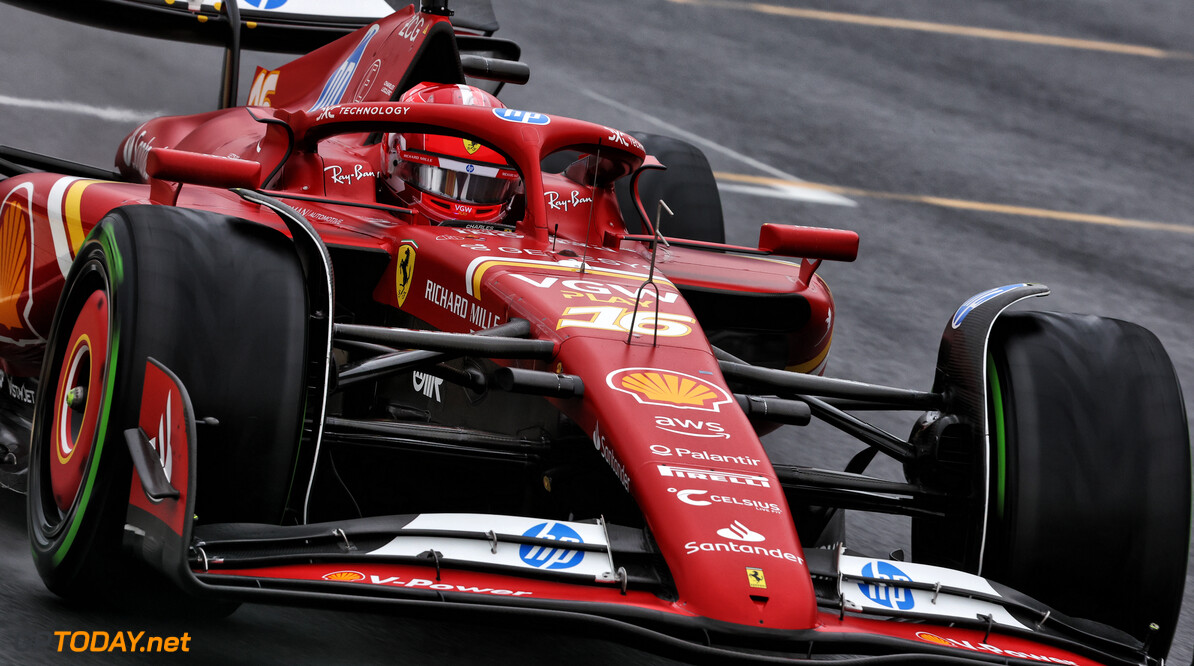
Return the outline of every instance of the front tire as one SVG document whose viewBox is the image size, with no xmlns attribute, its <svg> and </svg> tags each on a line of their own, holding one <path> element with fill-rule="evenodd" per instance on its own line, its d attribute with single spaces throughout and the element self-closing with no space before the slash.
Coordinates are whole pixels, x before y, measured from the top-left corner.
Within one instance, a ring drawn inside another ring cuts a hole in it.
<svg viewBox="0 0 1194 666">
<path fill-rule="evenodd" d="M 201 427 L 196 444 L 195 514 L 204 522 L 281 522 L 286 505 L 301 428 L 307 329 L 306 295 L 301 267 L 290 240 L 264 225 L 200 211 L 158 206 L 117 208 L 97 225 L 79 251 L 66 280 L 47 343 L 34 415 L 29 472 L 28 529 L 36 566 L 48 589 L 69 600 L 100 598 L 111 589 L 140 594 L 142 576 L 122 549 L 132 478 L 130 455 L 122 433 L 138 424 L 147 362 L 150 356 L 173 371 L 188 391 L 196 417 L 212 423 Z M 140 556 L 169 576 L 186 579 L 184 564 L 157 551 Z"/>
<path fill-rule="evenodd" d="M 28 529 L 36 567 L 48 589 L 67 599 L 80 598 L 95 592 L 104 579 L 103 562 L 118 560 L 126 499 L 119 491 L 128 487 L 132 470 L 128 454 L 117 437 L 110 437 L 112 396 L 119 379 L 110 371 L 117 367 L 120 329 L 115 317 L 112 246 L 99 241 L 88 245 L 79 255 L 67 279 L 48 342 L 35 408 L 29 470 Z"/>
<path fill-rule="evenodd" d="M 1007 314 L 996 321 L 991 337 L 988 371 L 991 447 L 989 524 L 981 573 L 1074 616 L 1096 619 L 1143 639 L 1151 622 L 1160 626 L 1152 640 L 1154 654 L 1167 654 L 1181 605 L 1188 552 L 1191 505 L 1189 432 L 1180 388 L 1172 363 L 1157 338 L 1142 327 L 1113 319 L 1045 312 Z"/>
</svg>

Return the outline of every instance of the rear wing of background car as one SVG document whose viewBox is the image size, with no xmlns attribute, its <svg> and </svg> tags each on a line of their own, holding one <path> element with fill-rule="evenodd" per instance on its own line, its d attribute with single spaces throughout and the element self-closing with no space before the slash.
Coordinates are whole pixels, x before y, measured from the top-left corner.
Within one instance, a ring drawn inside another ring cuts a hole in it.
<svg viewBox="0 0 1194 666">
<path fill-rule="evenodd" d="M 271 52 L 301 54 L 321 47 L 401 8 L 418 3 L 424 11 L 449 15 L 454 29 L 473 41 L 480 55 L 507 60 L 518 60 L 518 49 L 513 43 L 489 38 L 499 27 L 490 0 L 454 0 L 449 13 L 447 0 L 225 0 L 11 0 L 0 0 L 7 4 L 54 17 L 105 29 L 148 37 L 225 47 L 225 54 L 220 107 L 226 108 L 236 103 L 240 51 L 244 49 Z"/>
<path fill-rule="evenodd" d="M 238 16 L 241 48 L 251 50 L 300 54 L 315 49 L 410 4 L 419 4 L 419 0 L 221 0 L 88 0 L 1 0 L 8 4 L 58 18 L 102 28 L 142 36 L 226 47 L 233 26 L 229 16 Z M 499 28 L 490 0 L 454 0 L 451 4 L 453 26 L 489 36 Z M 422 0 L 424 6 L 446 4 L 442 1 Z"/>
</svg>

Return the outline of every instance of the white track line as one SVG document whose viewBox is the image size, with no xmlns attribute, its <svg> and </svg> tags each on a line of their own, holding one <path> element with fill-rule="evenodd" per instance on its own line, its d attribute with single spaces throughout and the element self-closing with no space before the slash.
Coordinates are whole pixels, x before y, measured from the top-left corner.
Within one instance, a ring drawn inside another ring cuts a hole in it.
<svg viewBox="0 0 1194 666">
<path fill-rule="evenodd" d="M 837 205 L 857 205 L 853 200 L 845 199 L 849 203 L 843 204 L 841 196 L 833 193 L 795 185 L 789 186 L 770 185 L 758 186 L 736 184 L 718 180 L 718 188 L 720 192 L 728 192 L 776 198 Z"/>
<path fill-rule="evenodd" d="M 106 121 L 127 123 L 132 122 L 140 122 L 162 114 L 154 111 L 142 111 L 112 107 L 99 107 L 81 103 L 66 101 L 38 100 L 0 95 L 0 105 L 24 108 L 28 108 L 90 116 Z"/>
<path fill-rule="evenodd" d="M 589 98 L 656 125 L 675 137 L 725 155 L 770 175 L 784 180 L 802 182 L 802 180 L 788 173 L 695 134 L 682 129 L 657 117 L 631 107 L 586 88 L 581 88 L 580 92 Z M 836 205 L 857 206 L 855 201 L 833 193 L 795 187 L 787 188 L 767 186 L 756 188 L 744 188 L 740 186 L 729 187 L 719 182 L 719 189 L 724 190 Z"/>
</svg>

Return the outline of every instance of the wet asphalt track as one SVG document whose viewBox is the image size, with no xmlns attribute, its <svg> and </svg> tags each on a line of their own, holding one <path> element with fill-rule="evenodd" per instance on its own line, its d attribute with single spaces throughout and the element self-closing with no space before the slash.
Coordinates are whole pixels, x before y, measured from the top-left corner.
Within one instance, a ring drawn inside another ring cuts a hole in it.
<svg viewBox="0 0 1194 666">
<path fill-rule="evenodd" d="M 829 375 L 927 389 L 940 331 L 961 300 L 992 286 L 1029 280 L 1051 285 L 1054 294 L 1033 306 L 1133 319 L 1154 331 L 1168 348 L 1184 386 L 1188 413 L 1194 413 L 1194 180 L 1193 98 L 1194 6 L 1182 0 L 1059 0 L 1051 3 L 836 0 L 773 0 L 769 7 L 812 9 L 985 28 L 990 38 L 960 35 L 955 29 L 916 30 L 754 11 L 732 12 L 721 3 L 626 0 L 595 2 L 496 0 L 503 36 L 521 42 L 533 72 L 530 86 L 503 94 L 510 106 L 585 118 L 628 130 L 691 132 L 717 144 L 706 151 L 722 179 L 728 241 L 752 245 L 760 222 L 777 221 L 854 229 L 863 237 L 859 261 L 822 267 L 840 306 Z M 179 623 L 151 616 L 89 613 L 64 607 L 40 585 L 28 556 L 20 497 L 0 496 L 0 662 L 134 662 L 135 655 L 57 655 L 55 630 L 144 630 L 153 635 L 191 635 L 190 661 L 234 663 L 548 663 L 597 664 L 655 659 L 595 637 L 560 637 L 529 626 L 494 629 L 348 613 L 249 606 L 218 624 Z M 29 100 L 64 102 L 149 113 L 198 113 L 216 103 L 217 51 L 102 33 L 0 6 L 0 142 L 108 167 L 120 139 L 140 121 L 34 107 Z M 843 464 L 857 447 L 815 428 L 768 438 L 773 454 L 784 460 Z M 742 193 L 778 172 L 826 186 L 848 189 L 849 206 Z M 881 554 L 907 545 L 904 520 L 855 515 L 847 528 L 855 547 Z M 1194 598 L 1188 578 L 1186 604 L 1172 663 L 1190 663 L 1194 641 Z M 1084 44 L 1031 43 L 1023 33 L 1089 40 Z M 248 56 L 245 66 L 278 64 L 276 56 Z M 1000 212 L 991 205 L 1017 206 L 1031 214 Z M 905 433 L 904 419 L 879 422 Z"/>
</svg>

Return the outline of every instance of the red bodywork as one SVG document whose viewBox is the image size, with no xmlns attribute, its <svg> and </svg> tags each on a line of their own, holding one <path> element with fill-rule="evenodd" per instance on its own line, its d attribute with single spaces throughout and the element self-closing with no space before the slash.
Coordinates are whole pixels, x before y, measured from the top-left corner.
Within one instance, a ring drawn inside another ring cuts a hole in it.
<svg viewBox="0 0 1194 666">
<path fill-rule="evenodd" d="M 670 246 L 653 255 L 648 243 L 629 239 L 610 185 L 591 186 L 539 168 L 543 157 L 567 147 L 598 154 L 629 174 L 647 158 L 637 141 L 617 130 L 569 118 L 494 109 L 392 102 L 415 57 L 431 34 L 452 29 L 447 19 L 407 8 L 274 71 L 259 70 L 250 95 L 251 106 L 149 121 L 133 131 L 116 153 L 116 167 L 130 182 L 100 181 L 38 173 L 0 182 L 3 271 L 0 298 L 0 352 L 8 377 L 37 377 L 41 347 L 72 259 L 88 233 L 107 212 L 118 206 L 149 203 L 207 210 L 247 219 L 287 232 L 275 214 L 222 188 L 237 184 L 263 189 L 294 207 L 313 224 L 328 247 L 386 252 L 391 262 L 371 296 L 442 331 L 473 332 L 519 318 L 531 322 L 532 337 L 556 343 L 556 359 L 533 367 L 584 378 L 584 400 L 556 400 L 558 408 L 583 429 L 642 511 L 679 593 L 674 601 L 608 584 L 583 586 L 509 575 L 435 569 L 385 564 L 303 565 L 212 572 L 219 575 L 335 582 L 346 587 L 370 585 L 494 597 L 532 604 L 539 601 L 593 602 L 764 629 L 878 634 L 965 651 L 1018 656 L 1049 663 L 1092 663 L 1074 654 L 1003 634 L 984 643 L 982 632 L 869 620 L 818 611 L 811 577 L 787 502 L 755 429 L 734 400 L 699 322 L 680 289 L 804 296 L 812 311 L 805 326 L 790 335 L 789 369 L 818 373 L 823 370 L 832 334 L 832 297 L 812 264 Z M 513 231 L 433 226 L 417 215 L 298 199 L 286 195 L 369 202 L 378 200 L 380 151 L 370 133 L 432 128 L 481 140 L 516 164 L 525 182 L 525 213 Z M 174 446 L 186 447 L 178 405 L 171 402 L 169 422 L 163 408 L 141 417 L 147 434 L 176 432 Z M 131 499 L 177 528 L 182 514 L 144 501 L 135 478 Z M 294 131 L 296 149 L 288 155 L 288 136 L 281 127 L 257 119 L 283 120 Z M 783 246 L 769 229 L 763 245 Z M 816 252 L 817 231 L 809 230 L 809 248 Z"/>
</svg>

